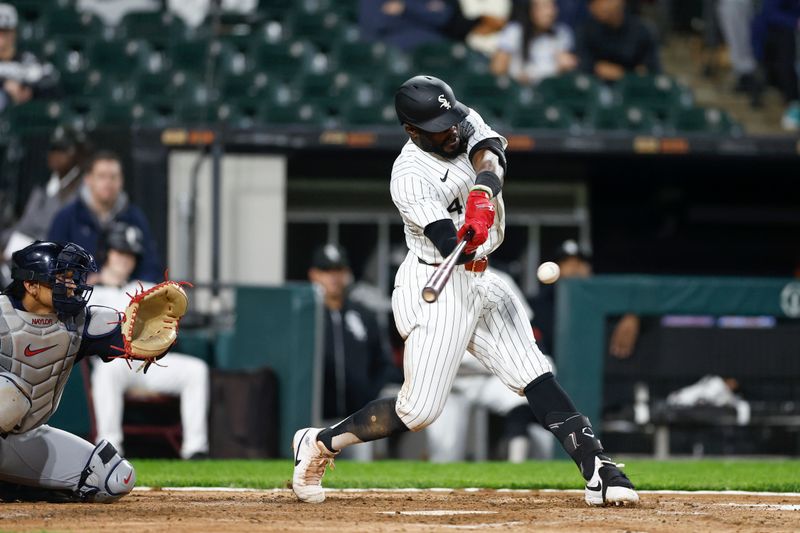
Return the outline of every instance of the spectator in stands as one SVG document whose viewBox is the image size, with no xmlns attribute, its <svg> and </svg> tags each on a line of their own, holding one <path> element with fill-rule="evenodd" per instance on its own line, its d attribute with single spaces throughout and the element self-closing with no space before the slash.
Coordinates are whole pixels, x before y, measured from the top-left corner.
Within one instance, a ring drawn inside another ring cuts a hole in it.
<svg viewBox="0 0 800 533">
<path fill-rule="evenodd" d="M 96 14 L 107 26 L 114 26 L 118 25 L 124 16 L 130 12 L 159 11 L 163 6 L 163 0 L 77 0 L 77 9 L 81 12 L 90 12 Z"/>
<path fill-rule="evenodd" d="M 79 195 L 57 213 L 49 230 L 47 239 L 56 242 L 76 242 L 93 254 L 102 252 L 103 236 L 113 222 L 121 221 L 137 227 L 143 232 L 145 251 L 133 274 L 133 278 L 157 283 L 163 279 L 163 272 L 147 220 L 141 210 L 129 202 L 127 194 L 123 190 L 124 181 L 121 160 L 115 153 L 107 151 L 99 151 L 92 159 L 87 167 Z"/>
<path fill-rule="evenodd" d="M 557 0 L 558 10 L 558 22 L 565 24 L 574 31 L 581 27 L 588 15 L 586 4 L 586 0 Z"/>
<path fill-rule="evenodd" d="M 538 295 L 530 301 L 534 312 L 533 322 L 535 329 L 537 343 L 544 353 L 552 355 L 558 364 L 558 356 L 553 352 L 555 333 L 555 284 L 541 286 Z M 592 274 L 591 255 L 575 241 L 571 239 L 563 242 L 557 251 L 555 259 L 560 268 L 560 279 L 579 278 L 589 278 Z M 620 359 L 626 359 L 633 354 L 640 328 L 640 320 L 638 316 L 629 313 L 622 316 L 615 326 L 610 339 L 608 349 L 611 355 Z"/>
<path fill-rule="evenodd" d="M 6 259 L 10 259 L 12 253 L 30 244 L 35 240 L 45 240 L 52 221 L 58 211 L 76 198 L 80 188 L 82 171 L 81 166 L 85 157 L 86 141 L 82 133 L 69 127 L 59 126 L 51 134 L 47 156 L 47 167 L 52 172 L 45 186 L 38 185 L 33 188 L 20 218 L 4 237 Z"/>
<path fill-rule="evenodd" d="M 595 75 L 601 79 L 610 82 L 618 81 L 627 73 L 632 72 L 653 74 L 661 72 L 657 43 L 651 31 L 637 16 L 627 13 L 625 0 L 589 0 L 590 16 L 578 32 L 577 45 L 580 68 L 584 71 Z"/>
<path fill-rule="evenodd" d="M 719 0 L 717 7 L 717 12 L 721 29 L 729 50 L 731 64 L 736 78 L 735 91 L 745 93 L 750 96 L 751 107 L 760 107 L 763 88 L 763 83 L 758 72 L 758 67 L 754 54 L 751 32 L 751 27 L 753 19 L 753 0 Z"/>
<path fill-rule="evenodd" d="M 557 14 L 557 5 L 555 0 L 530 0 L 528 10 L 523 19 L 510 22 L 503 30 L 497 52 L 492 59 L 491 70 L 496 75 L 509 74 L 521 84 L 536 84 L 545 78 L 558 75 L 573 70 L 577 67 L 577 58 L 572 52 L 574 41 L 572 31 L 568 26 L 556 22 Z"/>
<path fill-rule="evenodd" d="M 325 311 L 323 407 L 323 419 L 339 418 L 362 407 L 377 396 L 386 383 L 402 381 L 401 372 L 391 364 L 386 333 L 379 328 L 375 314 L 349 298 L 348 289 L 352 282 L 352 276 L 346 252 L 342 247 L 328 243 L 314 251 L 307 278 L 321 290 Z"/>
<path fill-rule="evenodd" d="M 41 64 L 32 53 L 18 51 L 16 43 L 16 33 L 18 22 L 18 14 L 15 7 L 6 3 L 0 3 L 0 112 L 10 106 L 25 103 L 36 97 L 53 93 L 55 88 L 55 79 L 52 66 L 48 64 Z"/>
<path fill-rule="evenodd" d="M 232 13 L 245 14 L 254 12 L 258 4 L 257 0 L 166 0 L 167 9 L 180 17 L 188 26 L 195 27 L 200 26 L 208 15 L 212 12 L 213 4 L 219 2 L 220 11 L 228 13 Z"/>
<path fill-rule="evenodd" d="M 797 36 L 800 29 L 800 0 L 764 0 L 762 10 L 754 24 L 754 38 L 757 56 L 761 57 L 764 64 L 768 80 L 779 88 L 787 105 L 782 120 L 783 128 L 790 131 L 800 131 L 800 93 L 798 89 L 797 52 Z"/>
<path fill-rule="evenodd" d="M 449 40 L 462 40 L 470 33 L 484 34 L 498 31 L 505 21 L 492 16 L 483 16 L 472 19 L 465 18 L 457 0 L 359 0 L 359 22 L 363 39 L 370 41 L 381 41 L 406 51 L 410 51 L 423 44 L 442 42 Z"/>
<path fill-rule="evenodd" d="M 209 402 L 209 369 L 205 362 L 190 355 L 171 352 L 159 364 L 154 366 L 145 374 L 121 359 L 107 363 L 93 362 L 91 378 L 92 394 L 97 430 L 96 443 L 105 438 L 121 451 L 123 447 L 123 418 L 125 393 L 133 389 L 139 394 L 162 394 L 179 396 L 183 439 L 180 454 L 183 459 L 207 459 L 209 448 L 207 422 Z M 91 297 L 92 304 L 124 310 L 130 300 L 129 296 L 142 288 L 149 289 L 153 284 L 144 281 L 142 285 L 132 275 L 145 250 L 145 240 L 142 232 L 138 227 L 119 222 L 111 225 L 105 237 L 102 267 Z"/>
</svg>

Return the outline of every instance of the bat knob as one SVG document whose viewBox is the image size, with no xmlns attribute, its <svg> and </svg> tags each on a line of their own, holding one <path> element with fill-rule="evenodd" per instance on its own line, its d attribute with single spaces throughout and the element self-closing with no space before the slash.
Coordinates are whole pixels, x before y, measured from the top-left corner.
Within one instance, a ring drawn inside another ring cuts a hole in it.
<svg viewBox="0 0 800 533">
<path fill-rule="evenodd" d="M 438 297 L 437 293 L 434 289 L 429 287 L 425 287 L 422 292 L 422 297 L 424 301 L 428 303 L 432 303 L 436 301 Z"/>
</svg>

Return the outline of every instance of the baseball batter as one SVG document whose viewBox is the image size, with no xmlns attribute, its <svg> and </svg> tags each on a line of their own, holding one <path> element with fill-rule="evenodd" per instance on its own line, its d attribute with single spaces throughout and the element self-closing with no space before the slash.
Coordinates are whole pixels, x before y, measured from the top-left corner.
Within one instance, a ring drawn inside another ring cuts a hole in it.
<svg viewBox="0 0 800 533">
<path fill-rule="evenodd" d="M 576 463 L 586 481 L 585 500 L 590 505 L 637 503 L 639 498 L 627 476 L 605 455 L 588 419 L 580 414 L 554 377 L 549 364 L 536 345 L 525 311 L 516 294 L 495 274 L 487 270 L 488 256 L 503 242 L 505 222 L 502 188 L 506 172 L 505 139 L 490 128 L 475 111 L 458 102 L 449 85 L 432 76 L 417 76 L 406 81 L 395 94 L 395 111 L 409 139 L 392 167 L 391 194 L 404 222 L 408 253 L 395 278 L 392 305 L 398 331 L 405 339 L 403 387 L 396 398 L 378 399 L 331 428 L 307 428 L 297 431 L 293 439 L 295 458 L 293 489 L 299 500 L 316 503 L 325 500 L 320 478 L 341 448 L 411 430 L 417 432 L 433 422 L 441 412 L 466 349 L 511 390 L 525 396 L 539 422 L 551 431 Z M 433 305 L 423 301 L 420 292 L 437 266 L 469 231 L 473 234 L 448 284 Z"/>
<path fill-rule="evenodd" d="M 0 438 L 0 496 L 4 499 L 38 499 L 60 501 L 112 502 L 129 493 L 136 481 L 133 467 L 106 440 L 94 445 L 74 435 L 45 424 L 57 408 L 64 388 L 74 364 L 82 358 L 90 355 L 111 356 L 119 353 L 110 347 L 122 345 L 118 313 L 113 309 L 95 306 L 85 307 L 92 288 L 86 282 L 86 275 L 97 270 L 94 260 L 81 246 L 38 241 L 12 255 L 12 282 L 0 296 Z"/>
</svg>

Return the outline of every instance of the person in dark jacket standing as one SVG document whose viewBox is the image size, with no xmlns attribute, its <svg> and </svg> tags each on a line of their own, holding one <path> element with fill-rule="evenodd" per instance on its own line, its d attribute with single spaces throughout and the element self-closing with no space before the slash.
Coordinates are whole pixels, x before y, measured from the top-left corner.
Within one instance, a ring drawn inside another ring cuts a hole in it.
<svg viewBox="0 0 800 533">
<path fill-rule="evenodd" d="M 323 419 L 342 417 L 360 408 L 377 397 L 380 391 L 387 382 L 400 380 L 399 370 L 392 365 L 388 347 L 388 340 L 382 331 L 373 312 L 350 299 L 347 292 L 352 282 L 352 276 L 346 252 L 342 247 L 332 244 L 325 244 L 314 251 L 307 278 L 321 289 L 325 309 L 323 413 Z"/>
<path fill-rule="evenodd" d="M 52 222 L 48 234 L 48 240 L 56 242 L 75 242 L 94 255 L 103 252 L 102 247 L 106 233 L 114 222 L 123 222 L 137 227 L 143 232 L 145 250 L 142 254 L 142 260 L 132 275 L 133 278 L 151 282 L 163 281 L 164 271 L 159 261 L 155 243 L 145 216 L 139 208 L 129 202 L 127 194 L 123 190 L 124 180 L 121 161 L 118 155 L 108 151 L 99 151 L 92 159 L 88 165 L 81 190 L 78 197 L 59 211 Z"/>
<path fill-rule="evenodd" d="M 661 72 L 657 43 L 652 33 L 638 17 L 627 12 L 625 0 L 589 0 L 590 17 L 586 20 L 578 34 L 577 47 L 580 68 L 587 73 L 592 74 L 607 82 L 616 82 L 627 73 L 634 72 L 642 74 L 657 74 Z"/>
</svg>

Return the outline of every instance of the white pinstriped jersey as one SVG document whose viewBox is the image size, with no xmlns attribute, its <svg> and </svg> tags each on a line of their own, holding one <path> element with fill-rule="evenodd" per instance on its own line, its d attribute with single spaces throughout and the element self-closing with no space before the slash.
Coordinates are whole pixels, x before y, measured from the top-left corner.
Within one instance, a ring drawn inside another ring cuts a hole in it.
<svg viewBox="0 0 800 533">
<path fill-rule="evenodd" d="M 480 141 L 491 138 L 498 138 L 505 148 L 507 140 L 490 128 L 473 109 L 461 125 L 461 134 L 467 138 L 467 151 L 451 160 L 422 150 L 409 139 L 394 163 L 390 185 L 392 199 L 399 210 L 405 226 L 406 243 L 410 251 L 427 263 L 440 263 L 444 259 L 432 242 L 423 233 L 427 225 L 438 220 L 451 218 L 457 229 L 463 225 L 467 198 L 471 188 L 475 183 L 476 174 L 469 157 L 472 148 Z M 487 256 L 501 244 L 504 238 L 505 216 L 502 193 L 493 200 L 496 211 L 495 220 L 486 242 L 477 249 L 476 258 Z"/>
<path fill-rule="evenodd" d="M 435 303 L 422 301 L 421 291 L 436 268 L 430 265 L 444 259 L 423 231 L 427 225 L 438 220 L 451 218 L 458 229 L 463 223 L 465 202 L 477 176 L 468 155 L 477 142 L 489 138 L 498 138 L 506 146 L 506 140 L 490 128 L 475 111 L 471 110 L 461 126 L 462 133 L 467 139 L 467 152 L 451 160 L 424 152 L 410 141 L 404 146 L 393 167 L 391 185 L 392 198 L 403 218 L 409 253 L 397 271 L 392 298 L 392 306 L 397 330 L 405 340 L 404 359 L 404 383 L 397 397 L 396 412 L 406 426 L 416 431 L 432 423 L 443 409 L 465 351 L 474 355 L 486 369 L 494 374 L 514 393 L 522 395 L 525 387 L 539 376 L 551 370 L 549 363 L 536 345 L 524 306 L 512 288 L 493 271 L 475 272 L 457 266 Z M 502 198 L 499 194 L 494 200 L 496 216 L 487 241 L 477 251 L 477 257 L 485 257 L 498 247 L 503 240 L 505 216 Z"/>
</svg>

